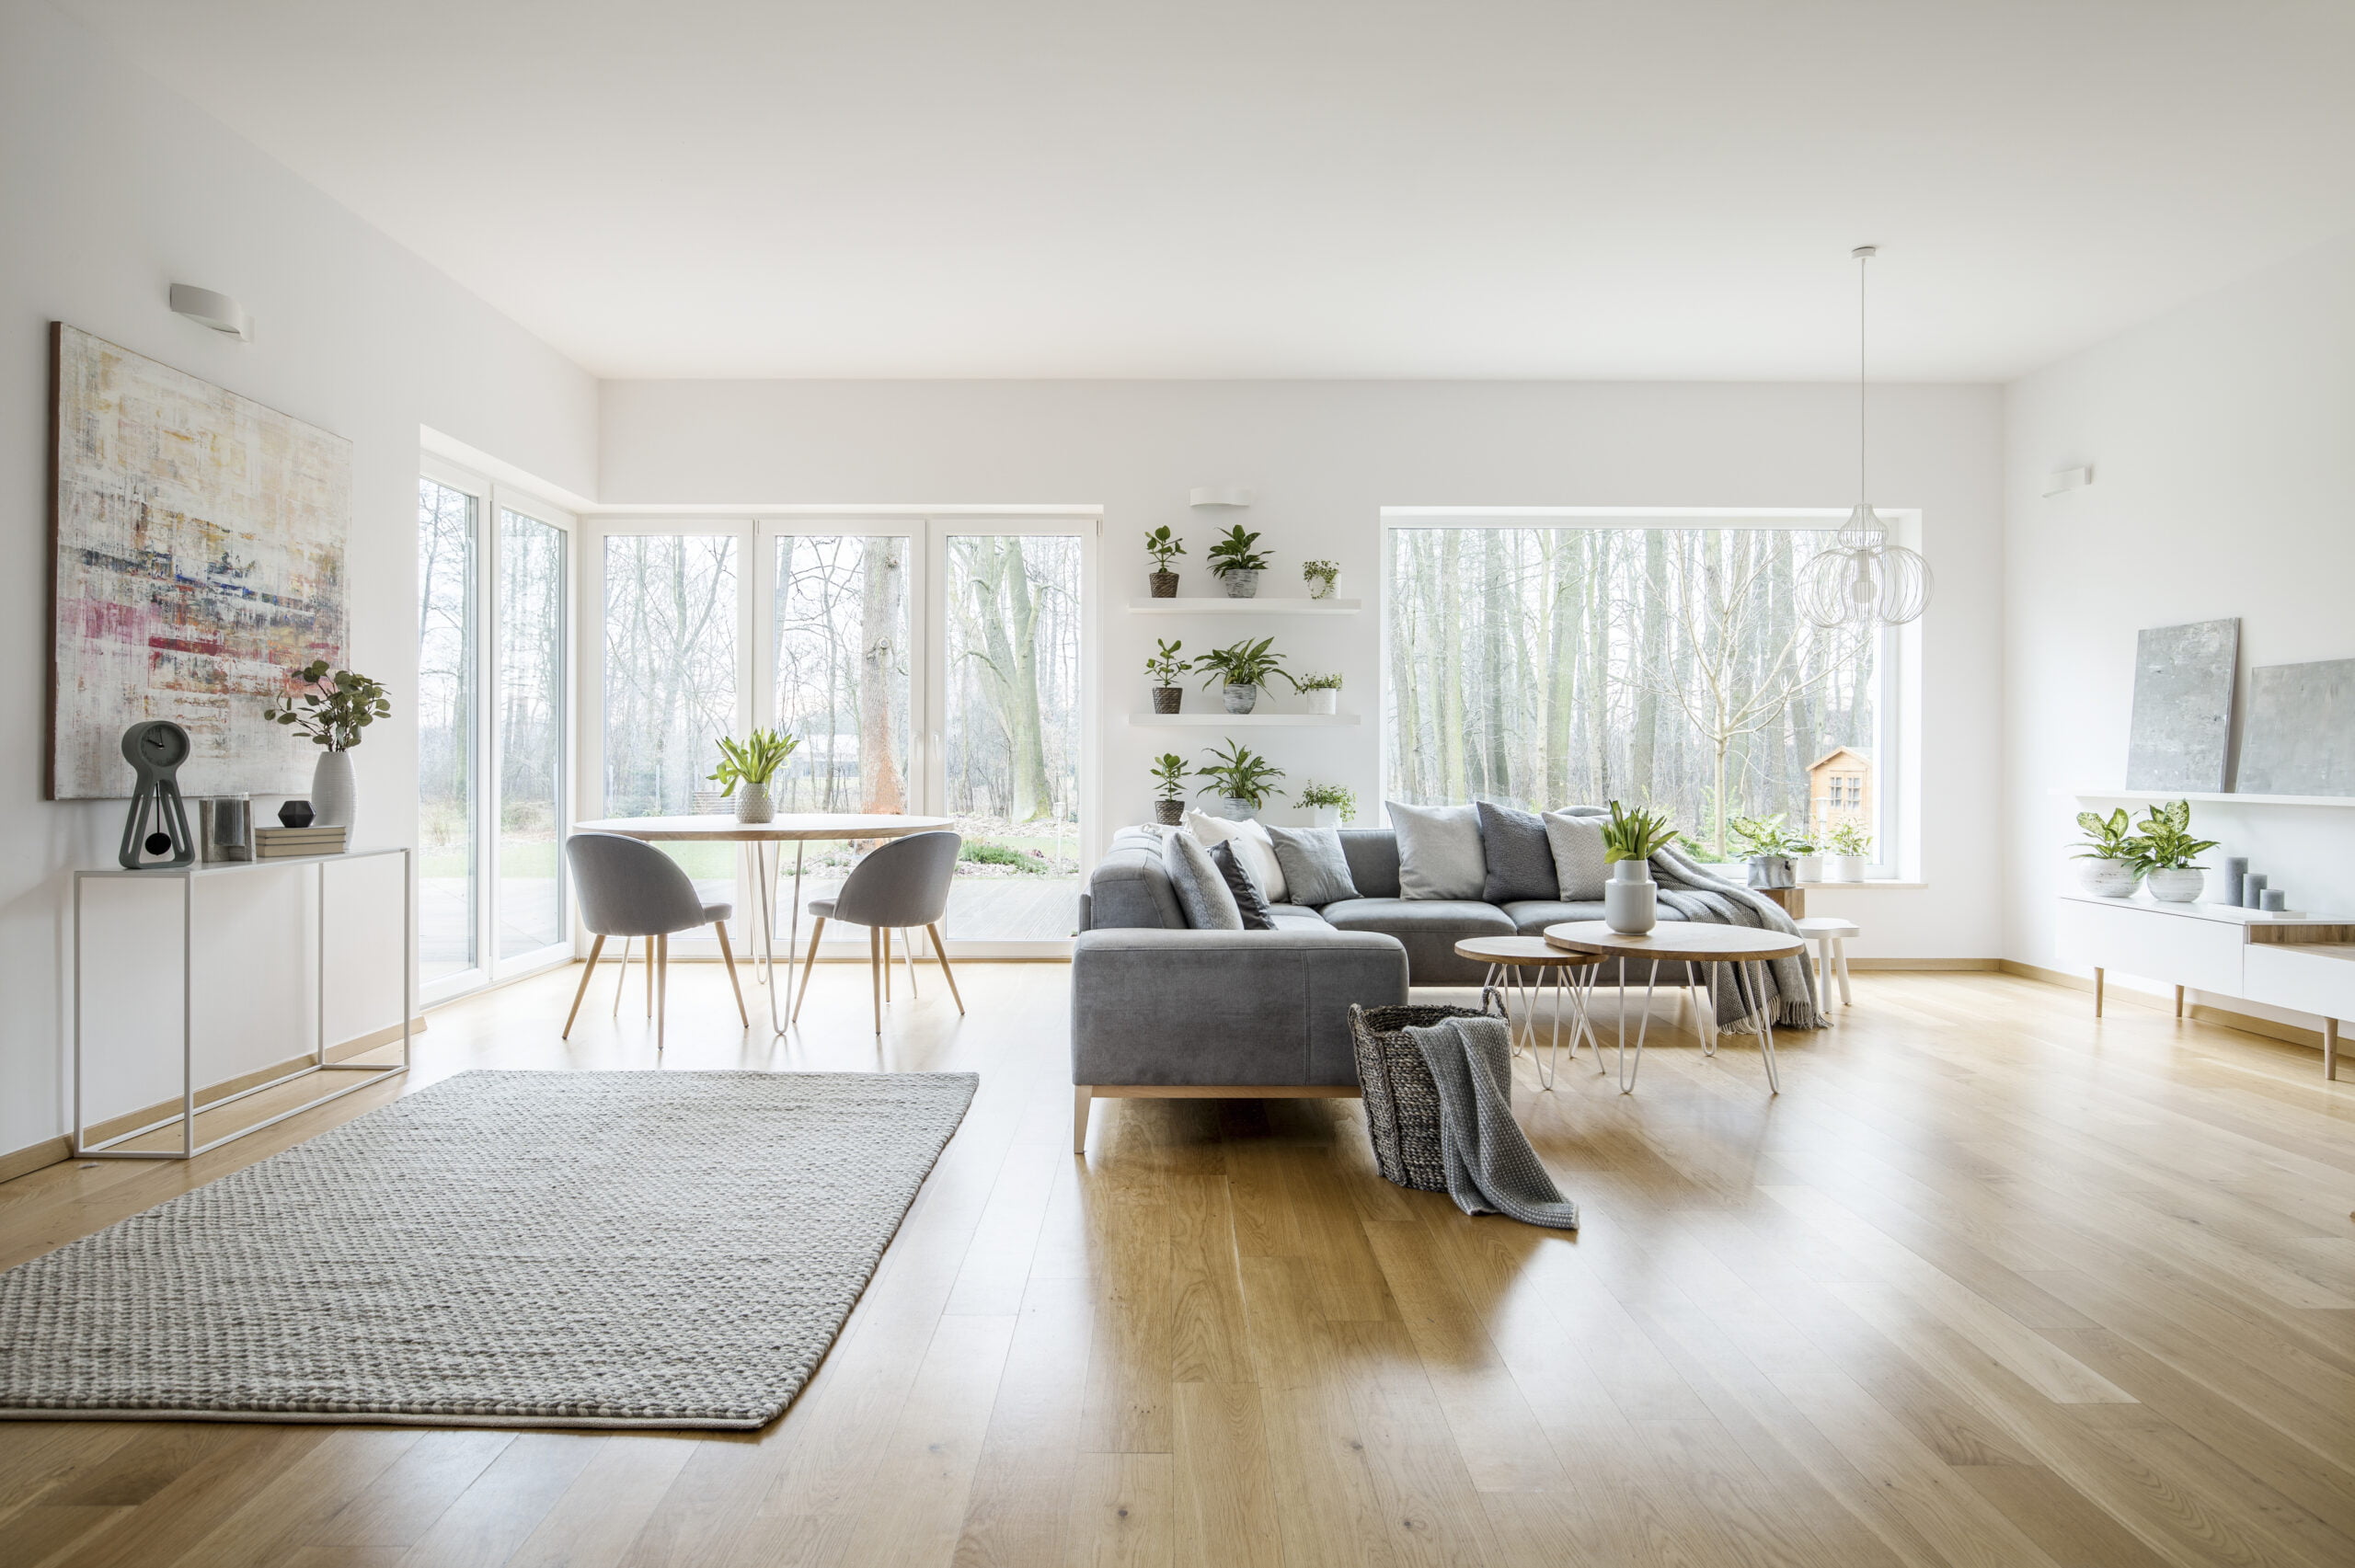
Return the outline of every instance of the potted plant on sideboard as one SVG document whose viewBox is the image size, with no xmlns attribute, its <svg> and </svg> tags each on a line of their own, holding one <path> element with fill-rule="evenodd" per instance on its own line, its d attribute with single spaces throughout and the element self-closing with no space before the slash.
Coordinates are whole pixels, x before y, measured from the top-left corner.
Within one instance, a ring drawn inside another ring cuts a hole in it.
<svg viewBox="0 0 2355 1568">
<path fill-rule="evenodd" d="M 1194 670 L 1210 673 L 1204 686 L 1221 684 L 1227 713 L 1246 715 L 1253 711 L 1261 691 L 1271 680 L 1280 679 L 1298 689 L 1298 683 L 1281 668 L 1280 657 L 1271 654 L 1272 635 L 1254 642 L 1247 638 L 1204 654 L 1192 660 Z"/>
<path fill-rule="evenodd" d="M 720 784 L 722 797 L 734 796 L 738 821 L 752 824 L 773 821 L 775 807 L 769 785 L 799 742 L 790 732 L 755 728 L 741 741 L 724 736 L 717 742 L 722 760 L 708 780 Z"/>
<path fill-rule="evenodd" d="M 1296 690 L 1304 695 L 1309 714 L 1331 715 L 1338 713 L 1338 696 L 1344 681 L 1339 673 L 1319 673 L 1301 676 L 1294 683 Z"/>
<path fill-rule="evenodd" d="M 1188 772 L 1184 757 L 1173 752 L 1164 754 L 1154 760 L 1149 770 L 1155 784 L 1155 822 L 1165 826 L 1182 825 L 1185 808 L 1185 778 Z"/>
<path fill-rule="evenodd" d="M 2200 854 L 2216 846 L 2217 841 L 2196 840 L 2189 831 L 2190 802 L 2187 799 L 2149 807 L 2134 839 L 2134 861 L 2154 900 L 2182 904 L 2196 901 L 2203 888 L 2205 868 L 2193 864 Z"/>
<path fill-rule="evenodd" d="M 1155 682 L 1153 690 L 1154 712 L 1157 715 L 1175 715 L 1181 711 L 1183 690 L 1178 680 L 1193 669 L 1193 661 L 1181 656 L 1182 640 L 1162 639 L 1157 642 L 1156 653 L 1146 660 L 1145 670 Z"/>
<path fill-rule="evenodd" d="M 2131 896 L 2141 872 L 2137 841 L 2126 808 L 2119 807 L 2107 817 L 2089 811 L 2078 813 L 2076 822 L 2085 836 L 2080 842 L 2081 853 L 2074 857 L 2085 863 L 2081 871 L 2081 883 L 2087 892 L 2098 897 L 2123 898 Z"/>
<path fill-rule="evenodd" d="M 264 707 L 264 718 L 294 728 L 322 749 L 315 763 L 310 802 L 316 825 L 354 827 L 356 820 L 356 782 L 350 751 L 362 742 L 365 727 L 392 711 L 383 684 L 346 670 L 330 670 L 326 660 L 318 659 L 288 671 L 293 683 L 313 690 L 281 693 Z M 347 843 L 357 841 L 348 831 Z"/>
<path fill-rule="evenodd" d="M 1310 784 L 1299 791 L 1295 797 L 1295 803 L 1310 812 L 1312 828 L 1337 828 L 1354 818 L 1356 807 L 1353 792 L 1342 786 L 1315 784 Z"/>
<path fill-rule="evenodd" d="M 1179 576 L 1169 566 L 1173 557 L 1186 554 L 1182 542 L 1167 525 L 1162 525 L 1145 533 L 1145 547 L 1155 562 L 1155 570 L 1149 575 L 1150 595 L 1155 598 L 1174 598 L 1177 594 Z"/>
<path fill-rule="evenodd" d="M 1676 835 L 1665 812 L 1626 809 L 1619 801 L 1609 801 L 1609 818 L 1602 830 L 1605 861 L 1612 868 L 1612 878 L 1604 884 L 1604 920 L 1612 931 L 1635 936 L 1650 931 L 1657 922 L 1657 889 L 1648 866 L 1649 856 L 1674 841 Z"/>
<path fill-rule="evenodd" d="M 1864 879 L 1864 866 L 1872 851 L 1873 837 L 1859 821 L 1849 820 L 1833 824 L 1825 836 L 1822 862 L 1823 880 L 1828 883 L 1861 883 Z"/>
<path fill-rule="evenodd" d="M 1261 573 L 1269 564 L 1269 558 L 1253 548 L 1260 535 L 1235 523 L 1207 553 L 1213 573 L 1221 578 L 1228 598 L 1256 598 Z"/>
<path fill-rule="evenodd" d="M 1263 756 L 1231 739 L 1223 750 L 1212 749 L 1210 764 L 1195 769 L 1195 775 L 1212 780 L 1197 795 L 1216 793 L 1219 814 L 1235 820 L 1254 818 L 1270 796 L 1281 796 L 1271 782 L 1285 775 Z"/>
</svg>

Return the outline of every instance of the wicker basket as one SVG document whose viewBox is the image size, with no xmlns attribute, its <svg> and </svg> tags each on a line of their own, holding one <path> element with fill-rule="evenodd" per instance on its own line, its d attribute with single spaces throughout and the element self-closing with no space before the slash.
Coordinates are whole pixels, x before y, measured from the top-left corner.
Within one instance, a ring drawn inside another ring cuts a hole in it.
<svg viewBox="0 0 2355 1568">
<path fill-rule="evenodd" d="M 1493 988 L 1484 992 L 1482 1009 L 1408 1004 L 1365 1009 L 1352 1004 L 1349 1016 L 1371 1141 L 1380 1174 L 1391 1183 L 1409 1189 L 1437 1192 L 1447 1188 L 1441 1143 L 1439 1099 L 1430 1071 L 1406 1029 L 1430 1026 L 1450 1018 L 1505 1017 L 1501 996 Z"/>
</svg>

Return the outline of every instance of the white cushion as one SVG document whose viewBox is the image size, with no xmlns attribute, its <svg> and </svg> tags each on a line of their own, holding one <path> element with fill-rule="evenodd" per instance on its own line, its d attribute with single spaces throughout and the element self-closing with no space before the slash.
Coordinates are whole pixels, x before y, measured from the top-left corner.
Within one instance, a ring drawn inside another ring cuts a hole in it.
<svg viewBox="0 0 2355 1568">
<path fill-rule="evenodd" d="M 1385 806 L 1397 839 L 1402 898 L 1409 900 L 1480 899 L 1485 890 L 1486 869 L 1476 806 L 1420 807 L 1388 801 Z"/>
<path fill-rule="evenodd" d="M 1189 808 L 1186 816 L 1186 826 L 1207 848 L 1223 841 L 1234 843 L 1235 853 L 1250 871 L 1271 904 L 1288 902 L 1288 887 L 1266 826 L 1255 819 L 1233 819 L 1212 817 Z"/>
<path fill-rule="evenodd" d="M 1554 858 L 1562 902 L 1586 902 L 1602 899 L 1608 874 L 1602 832 L 1607 818 L 1577 816 L 1560 812 L 1546 812 L 1542 817 Z"/>
</svg>

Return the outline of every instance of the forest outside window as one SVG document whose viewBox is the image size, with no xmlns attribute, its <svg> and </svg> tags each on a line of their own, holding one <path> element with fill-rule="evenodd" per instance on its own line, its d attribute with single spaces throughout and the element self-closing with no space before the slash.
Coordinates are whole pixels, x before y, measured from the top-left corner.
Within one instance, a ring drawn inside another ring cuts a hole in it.
<svg viewBox="0 0 2355 1568">
<path fill-rule="evenodd" d="M 1869 875 L 1894 876 L 1895 636 L 1884 631 L 1821 630 L 1798 614 L 1795 591 L 1809 558 L 1832 536 L 1824 527 L 1405 524 L 1386 530 L 1385 789 L 1391 798 L 1421 805 L 1485 799 L 1536 810 L 1618 800 L 1665 808 L 1702 860 L 1737 857 L 1733 818 L 1776 816 L 1819 838 L 1842 826 L 1870 835 Z"/>
</svg>

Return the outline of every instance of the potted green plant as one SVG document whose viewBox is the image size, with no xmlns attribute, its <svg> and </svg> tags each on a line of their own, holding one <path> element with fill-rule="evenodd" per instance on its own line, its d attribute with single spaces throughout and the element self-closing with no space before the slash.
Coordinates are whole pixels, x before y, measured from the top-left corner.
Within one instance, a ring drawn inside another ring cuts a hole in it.
<svg viewBox="0 0 2355 1568">
<path fill-rule="evenodd" d="M 1748 862 L 1748 886 L 1756 888 L 1789 888 L 1797 884 L 1795 839 L 1786 829 L 1786 815 L 1779 813 L 1759 818 L 1732 817 L 1727 822 L 1736 847 Z"/>
<path fill-rule="evenodd" d="M 2126 809 L 2120 807 L 2107 817 L 2089 811 L 2078 813 L 2076 822 L 2085 836 L 2079 843 L 2080 853 L 2074 857 L 2086 863 L 2081 870 L 2081 883 L 2087 892 L 2098 897 L 2120 898 L 2130 897 L 2141 874 L 2137 841 Z"/>
<path fill-rule="evenodd" d="M 1872 851 L 1873 838 L 1860 821 L 1849 819 L 1833 824 L 1826 833 L 1823 863 L 1824 881 L 1834 883 L 1861 883 L 1864 879 L 1864 866 Z"/>
<path fill-rule="evenodd" d="M 1177 826 L 1182 824 L 1185 808 L 1185 779 L 1188 772 L 1185 758 L 1176 753 L 1165 753 L 1152 761 L 1149 771 L 1155 784 L 1155 807 L 1156 823 L 1166 826 Z"/>
<path fill-rule="evenodd" d="M 1318 673 L 1301 676 L 1295 682 L 1295 687 L 1305 698 L 1309 714 L 1334 715 L 1338 710 L 1338 695 L 1344 681 L 1339 673 Z"/>
<path fill-rule="evenodd" d="M 2196 840 L 2189 831 L 2190 802 L 2187 799 L 2149 807 L 2134 840 L 2134 861 L 2154 900 L 2186 904 L 2197 900 L 2203 888 L 2205 868 L 2193 864 L 2200 855 L 2215 847 L 2217 841 Z"/>
<path fill-rule="evenodd" d="M 1186 553 L 1182 542 L 1167 525 L 1162 525 L 1145 533 L 1145 547 L 1155 562 L 1155 569 L 1149 576 L 1151 596 L 1156 598 L 1175 598 L 1178 584 L 1178 575 L 1169 567 L 1172 559 Z"/>
<path fill-rule="evenodd" d="M 1342 786 L 1311 784 L 1300 789 L 1294 797 L 1296 804 L 1310 811 L 1312 827 L 1337 828 L 1354 818 L 1357 807 L 1353 792 Z"/>
<path fill-rule="evenodd" d="M 1622 934 L 1643 934 L 1657 924 L 1657 887 L 1650 875 L 1649 856 L 1672 843 L 1677 836 L 1665 812 L 1628 810 L 1614 799 L 1608 803 L 1609 816 L 1602 833 L 1605 862 L 1612 866 L 1612 878 L 1604 884 L 1604 920 L 1612 930 Z"/>
<path fill-rule="evenodd" d="M 1260 535 L 1235 524 L 1207 553 L 1213 573 L 1220 578 L 1229 598 L 1256 598 L 1261 573 L 1269 564 L 1268 558 L 1254 548 Z"/>
<path fill-rule="evenodd" d="M 1192 660 L 1194 670 L 1210 673 L 1204 686 L 1221 685 L 1226 712 L 1238 715 L 1252 713 L 1261 691 L 1270 681 L 1280 679 L 1300 690 L 1298 682 L 1281 668 L 1280 657 L 1271 654 L 1272 636 L 1254 642 L 1247 638 L 1204 654 Z"/>
<path fill-rule="evenodd" d="M 1325 600 L 1332 596 L 1338 569 L 1338 563 L 1327 560 L 1309 560 L 1303 563 L 1303 577 L 1308 587 L 1308 597 L 1312 600 Z"/>
<path fill-rule="evenodd" d="M 1183 690 L 1178 680 L 1193 669 L 1193 661 L 1181 656 L 1182 640 L 1158 639 L 1156 653 L 1146 660 L 1146 671 L 1155 683 L 1153 689 L 1154 712 L 1157 715 L 1175 715 L 1181 711 Z"/>
<path fill-rule="evenodd" d="M 1263 756 L 1231 739 L 1223 750 L 1212 749 L 1210 764 L 1195 770 L 1195 775 L 1211 779 L 1211 784 L 1197 791 L 1197 795 L 1216 793 L 1220 815 L 1235 819 L 1254 818 L 1270 796 L 1280 797 L 1281 793 L 1273 788 L 1271 781 L 1285 776 Z"/>
<path fill-rule="evenodd" d="M 356 818 L 356 784 L 350 751 L 361 743 L 365 727 L 392 712 L 384 686 L 375 681 L 345 670 L 331 670 L 324 659 L 316 659 L 288 671 L 293 684 L 314 688 L 282 694 L 264 707 L 265 719 L 293 727 L 323 749 L 315 764 L 311 799 L 314 825 L 351 827 Z"/>
<path fill-rule="evenodd" d="M 774 819 L 775 808 L 769 786 L 791 753 L 798 748 L 798 738 L 788 732 L 755 727 L 742 741 L 724 736 L 717 742 L 722 760 L 708 780 L 721 784 L 721 795 L 735 798 L 737 820 L 747 823 L 765 823 Z"/>
</svg>

